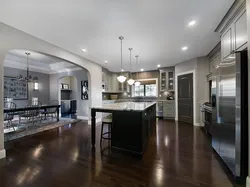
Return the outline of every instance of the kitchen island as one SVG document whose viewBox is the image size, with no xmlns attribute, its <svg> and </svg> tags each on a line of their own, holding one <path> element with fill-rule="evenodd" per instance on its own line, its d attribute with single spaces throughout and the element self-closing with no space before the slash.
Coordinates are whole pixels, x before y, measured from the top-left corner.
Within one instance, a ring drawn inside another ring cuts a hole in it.
<svg viewBox="0 0 250 187">
<path fill-rule="evenodd" d="M 112 113 L 111 143 L 112 148 L 131 152 L 137 154 L 142 155 L 147 147 L 149 141 L 156 123 L 156 102 L 123 102 L 121 103 L 104 104 L 101 106 L 91 108 L 91 117 L 92 145 L 94 148 L 96 137 L 96 112 Z"/>
</svg>

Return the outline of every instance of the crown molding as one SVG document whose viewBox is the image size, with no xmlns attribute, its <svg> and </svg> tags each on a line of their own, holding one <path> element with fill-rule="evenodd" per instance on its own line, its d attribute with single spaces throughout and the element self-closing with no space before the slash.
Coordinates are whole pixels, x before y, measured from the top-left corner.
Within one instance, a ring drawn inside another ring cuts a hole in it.
<svg viewBox="0 0 250 187">
<path fill-rule="evenodd" d="M 231 7 L 224 17 L 215 30 L 215 32 L 218 32 L 223 33 L 226 28 L 230 25 L 231 25 L 231 24 L 235 18 L 242 10 L 246 9 L 246 0 L 236 0 Z"/>
</svg>

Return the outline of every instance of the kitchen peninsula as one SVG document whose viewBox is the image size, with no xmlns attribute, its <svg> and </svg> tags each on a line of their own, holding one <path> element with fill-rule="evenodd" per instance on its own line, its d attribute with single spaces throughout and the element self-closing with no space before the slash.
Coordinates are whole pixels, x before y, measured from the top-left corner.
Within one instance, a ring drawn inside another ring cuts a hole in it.
<svg viewBox="0 0 250 187">
<path fill-rule="evenodd" d="M 111 140 L 111 144 L 112 148 L 118 149 L 122 150 L 127 151 L 141 155 L 143 154 L 146 148 L 152 134 L 156 120 L 156 102 L 123 102 L 121 103 L 104 104 L 99 107 L 93 107 L 91 110 L 91 115 L 92 119 L 91 123 L 92 127 L 92 146 L 95 147 L 96 125 L 96 112 L 112 113 L 112 117 Z"/>
</svg>

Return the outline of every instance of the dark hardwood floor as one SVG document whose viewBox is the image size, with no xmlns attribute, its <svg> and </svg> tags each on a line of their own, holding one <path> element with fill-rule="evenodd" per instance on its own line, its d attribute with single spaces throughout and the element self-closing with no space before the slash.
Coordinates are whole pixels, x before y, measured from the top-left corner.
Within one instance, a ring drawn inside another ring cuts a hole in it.
<svg viewBox="0 0 250 187">
<path fill-rule="evenodd" d="M 221 168 L 212 150 L 209 140 L 199 128 L 186 124 L 177 123 L 169 121 L 158 121 L 155 134 L 151 140 L 143 158 L 137 158 L 130 155 L 116 152 L 111 152 L 108 148 L 108 142 L 104 142 L 102 152 L 98 144 L 94 151 L 91 147 L 90 126 L 83 122 L 62 127 L 58 129 L 42 133 L 38 135 L 7 144 L 7 156 L 5 164 L 0 169 L 0 187 L 28 186 L 37 187 L 130 187 L 144 187 L 148 186 L 153 187 L 231 187 L 233 186 Z M 100 125 L 97 129 L 98 135 L 97 142 L 99 143 Z"/>
</svg>

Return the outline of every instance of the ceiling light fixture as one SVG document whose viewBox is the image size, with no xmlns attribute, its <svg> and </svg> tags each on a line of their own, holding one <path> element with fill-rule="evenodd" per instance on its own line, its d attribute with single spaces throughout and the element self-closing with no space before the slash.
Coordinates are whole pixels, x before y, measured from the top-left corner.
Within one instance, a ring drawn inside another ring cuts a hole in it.
<svg viewBox="0 0 250 187">
<path fill-rule="evenodd" d="M 15 78 L 19 81 L 33 82 L 37 82 L 39 80 L 37 76 L 32 77 L 30 74 L 29 69 L 29 59 L 30 53 L 26 52 L 25 53 L 27 57 L 27 69 L 26 73 L 27 71 L 26 77 L 24 77 L 21 75 L 20 75 Z"/>
<path fill-rule="evenodd" d="M 105 63 L 108 63 L 108 61 L 105 61 Z"/>
<path fill-rule="evenodd" d="M 141 70 L 142 71 L 144 71 L 143 67 Z"/>
<path fill-rule="evenodd" d="M 121 83 L 125 82 L 127 78 L 121 74 L 121 75 L 117 77 L 117 80 Z M 123 70 L 122 61 L 122 41 L 124 38 L 125 37 L 121 36 L 119 38 L 121 41 L 121 72 L 125 71 Z"/>
<path fill-rule="evenodd" d="M 136 85 L 134 86 L 139 86 L 141 84 L 138 80 L 138 73 L 137 71 L 136 76 L 137 80 L 136 81 L 134 84 Z M 138 67 L 138 61 L 139 55 L 134 56 L 136 57 L 136 64 Z"/>
<path fill-rule="evenodd" d="M 189 22 L 188 26 L 191 27 L 195 25 L 197 23 L 195 22 L 197 21 L 193 20 Z"/>
<path fill-rule="evenodd" d="M 86 49 L 82 49 L 83 53 L 84 52 L 88 51 Z"/>
<path fill-rule="evenodd" d="M 161 66 L 162 65 L 158 64 L 157 67 L 160 68 Z"/>
<path fill-rule="evenodd" d="M 182 47 L 182 51 L 186 51 L 188 48 L 189 47 L 186 46 Z"/>
<path fill-rule="evenodd" d="M 126 82 L 130 85 L 133 85 L 135 81 L 135 79 L 134 81 L 131 77 L 131 73 L 130 74 L 130 79 Z M 131 58 L 131 52 L 133 49 L 134 48 L 129 48 L 130 54 L 130 72 L 132 71 Z"/>
</svg>

